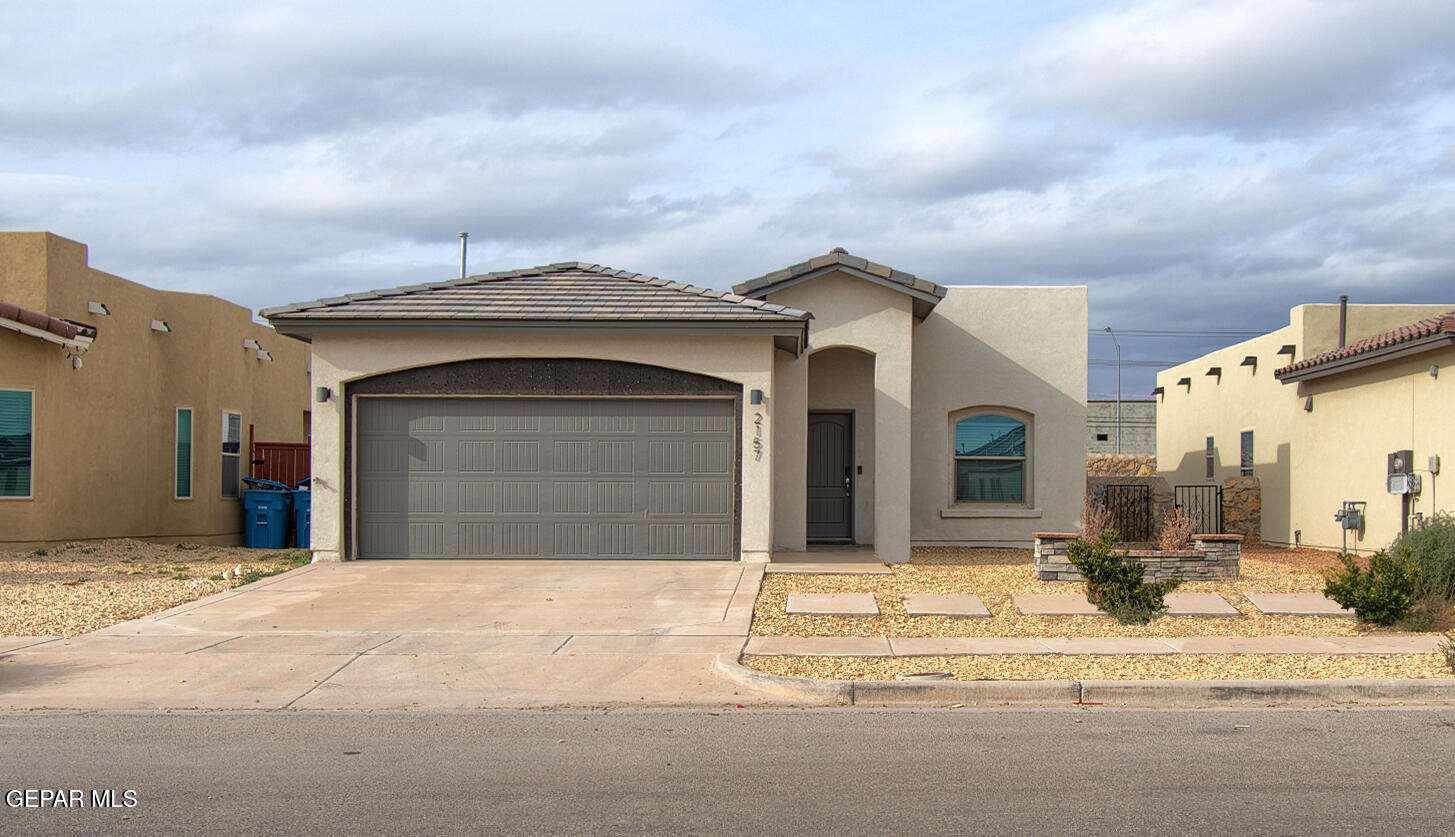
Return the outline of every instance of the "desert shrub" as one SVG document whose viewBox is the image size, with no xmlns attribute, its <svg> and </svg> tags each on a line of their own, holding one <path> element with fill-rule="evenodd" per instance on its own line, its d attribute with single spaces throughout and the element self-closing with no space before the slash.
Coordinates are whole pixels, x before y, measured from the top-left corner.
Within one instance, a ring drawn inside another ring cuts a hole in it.
<svg viewBox="0 0 1455 837">
<path fill-rule="evenodd" d="M 1094 496 L 1088 495 L 1085 500 L 1080 521 L 1081 525 L 1082 537 L 1087 543 L 1097 543 L 1105 531 L 1110 531 L 1112 516 L 1110 510 L 1097 500 Z M 1114 536 L 1113 543 L 1118 538 Z"/>
<path fill-rule="evenodd" d="M 1173 512 L 1165 517 L 1157 537 L 1157 545 L 1159 549 L 1166 551 L 1175 551 L 1189 549 L 1191 542 L 1191 537 L 1198 522 L 1180 508 L 1175 508 Z"/>
<path fill-rule="evenodd" d="M 1421 592 L 1442 597 L 1448 601 L 1455 601 L 1455 515 L 1448 512 L 1439 512 L 1427 519 L 1422 527 L 1405 532 L 1396 538 L 1389 551 L 1393 554 L 1412 562 L 1419 568 Z"/>
<path fill-rule="evenodd" d="M 1068 560 L 1086 580 L 1088 600 L 1122 624 L 1146 624 L 1166 610 L 1165 595 L 1180 584 L 1181 580 L 1176 578 L 1154 583 L 1144 582 L 1144 566 L 1129 559 L 1126 552 L 1114 552 L 1119 534 L 1113 529 L 1104 529 L 1095 541 L 1079 540 L 1068 543 Z"/>
<path fill-rule="evenodd" d="M 1324 594 L 1346 608 L 1353 609 L 1360 620 L 1387 625 L 1400 621 L 1410 613 L 1418 590 L 1418 569 L 1414 563 L 1401 557 L 1381 551 L 1371 558 L 1369 568 L 1364 571 L 1349 554 L 1339 556 L 1344 568 L 1327 579 Z"/>
<path fill-rule="evenodd" d="M 1442 641 L 1437 647 L 1438 652 L 1444 656 L 1445 662 L 1452 672 L 1455 673 L 1455 634 L 1445 633 Z"/>
</svg>

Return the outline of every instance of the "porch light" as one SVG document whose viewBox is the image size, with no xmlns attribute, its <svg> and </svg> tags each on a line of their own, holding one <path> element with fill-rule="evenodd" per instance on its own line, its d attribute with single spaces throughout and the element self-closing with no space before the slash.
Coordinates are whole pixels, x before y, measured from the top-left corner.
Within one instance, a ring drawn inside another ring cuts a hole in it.
<svg viewBox="0 0 1455 837">
<path fill-rule="evenodd" d="M 759 389 L 752 389 L 750 392 L 750 404 L 754 405 L 758 405 L 762 404 L 763 398 L 763 392 Z"/>
</svg>

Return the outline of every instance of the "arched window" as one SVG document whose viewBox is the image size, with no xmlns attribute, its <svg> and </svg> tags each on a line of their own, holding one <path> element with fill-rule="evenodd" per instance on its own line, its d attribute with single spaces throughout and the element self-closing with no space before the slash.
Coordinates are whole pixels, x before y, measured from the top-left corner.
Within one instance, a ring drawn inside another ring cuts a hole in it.
<svg viewBox="0 0 1455 837">
<path fill-rule="evenodd" d="M 1024 503 L 1026 494 L 1027 427 L 1024 421 L 996 413 L 980 413 L 955 421 L 953 438 L 955 467 L 955 502 L 970 503 Z"/>
</svg>

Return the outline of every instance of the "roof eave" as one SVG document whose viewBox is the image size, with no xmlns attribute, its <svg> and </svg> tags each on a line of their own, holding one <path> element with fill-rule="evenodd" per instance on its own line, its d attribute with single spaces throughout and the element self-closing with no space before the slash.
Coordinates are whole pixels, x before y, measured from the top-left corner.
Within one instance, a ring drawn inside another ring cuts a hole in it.
<svg viewBox="0 0 1455 837">
<path fill-rule="evenodd" d="M 1437 349 L 1455 345 L 1455 333 L 1440 332 L 1435 334 L 1371 350 L 1347 357 L 1336 359 L 1297 369 L 1287 367 L 1275 371 L 1275 376 L 1281 383 L 1286 384 L 1332 376 L 1423 353 Z"/>
<path fill-rule="evenodd" d="M 33 337 L 68 348 L 83 351 L 90 348 L 94 339 L 83 335 L 72 338 L 68 338 L 50 331 L 33 327 L 26 324 L 5 318 L 0 318 L 0 328 L 11 330 L 24 335 Z"/>
<path fill-rule="evenodd" d="M 623 320 L 517 320 L 446 318 L 414 318 L 394 319 L 372 318 L 342 318 L 336 319 L 281 316 L 270 319 L 270 323 L 279 334 L 311 342 L 312 335 L 323 333 L 499 333 L 656 334 L 699 335 L 710 334 L 760 335 L 793 339 L 799 348 L 806 342 L 808 319 L 757 320 L 749 321 L 721 320 L 701 321 Z"/>
</svg>

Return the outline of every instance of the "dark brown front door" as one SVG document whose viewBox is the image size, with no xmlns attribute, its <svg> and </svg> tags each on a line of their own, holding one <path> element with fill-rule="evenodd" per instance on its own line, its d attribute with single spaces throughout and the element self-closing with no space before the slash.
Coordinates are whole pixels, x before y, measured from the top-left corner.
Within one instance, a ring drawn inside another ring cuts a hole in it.
<svg viewBox="0 0 1455 837">
<path fill-rule="evenodd" d="M 852 414 L 847 412 L 810 412 L 808 416 L 807 441 L 807 538 L 812 539 L 852 539 L 852 469 L 853 429 Z"/>
</svg>

